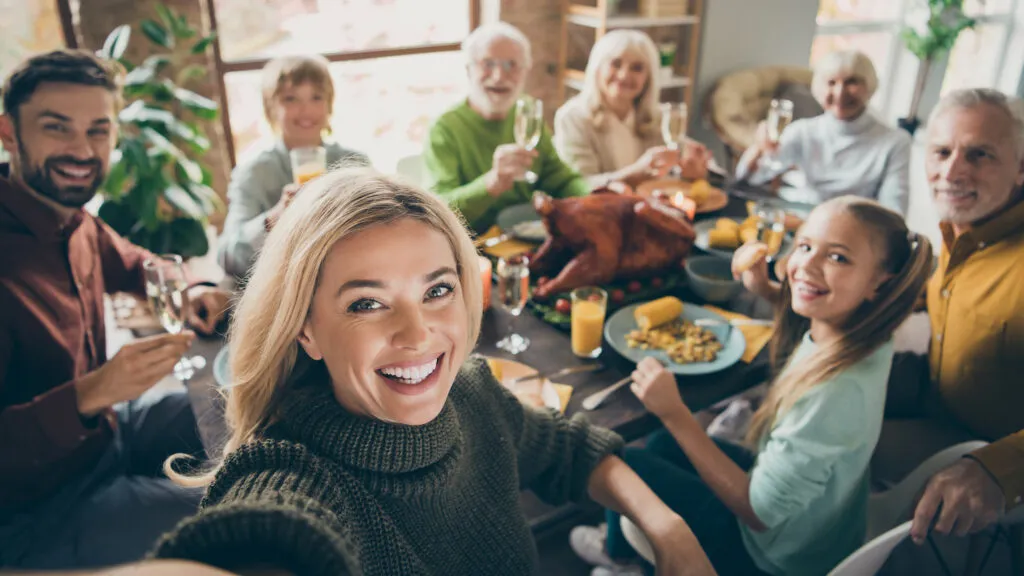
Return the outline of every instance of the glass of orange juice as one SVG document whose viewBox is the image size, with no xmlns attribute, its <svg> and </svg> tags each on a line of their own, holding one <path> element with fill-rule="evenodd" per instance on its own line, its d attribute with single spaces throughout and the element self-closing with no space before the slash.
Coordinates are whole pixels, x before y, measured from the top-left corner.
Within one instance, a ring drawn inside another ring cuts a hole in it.
<svg viewBox="0 0 1024 576">
<path fill-rule="evenodd" d="M 327 167 L 326 152 L 325 148 L 321 146 L 314 147 L 305 147 L 295 148 L 290 150 L 290 155 L 293 177 L 296 184 L 302 185 L 325 172 Z"/>
<path fill-rule="evenodd" d="M 479 267 L 482 285 L 482 298 L 483 308 L 485 311 L 490 308 L 491 299 L 492 277 L 492 263 L 490 259 L 484 256 L 478 256 L 479 260 Z"/>
<path fill-rule="evenodd" d="M 603 328 L 606 312 L 608 295 L 603 289 L 596 287 L 584 287 L 574 290 L 571 294 L 571 344 L 573 353 L 578 357 L 589 358 L 595 358 L 602 353 L 602 344 Z"/>
</svg>

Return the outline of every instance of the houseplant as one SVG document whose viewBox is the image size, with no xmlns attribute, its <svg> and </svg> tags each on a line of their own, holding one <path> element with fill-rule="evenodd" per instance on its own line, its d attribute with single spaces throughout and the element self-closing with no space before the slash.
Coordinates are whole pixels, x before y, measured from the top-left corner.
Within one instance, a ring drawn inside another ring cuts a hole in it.
<svg viewBox="0 0 1024 576">
<path fill-rule="evenodd" d="M 158 253 L 177 253 L 186 258 L 203 255 L 209 250 L 205 228 L 208 217 L 223 206 L 221 200 L 211 187 L 211 172 L 202 162 L 202 156 L 211 146 L 200 123 L 215 119 L 219 113 L 217 103 L 183 87 L 208 74 L 206 67 L 189 62 L 193 55 L 202 54 L 213 40 L 212 36 L 201 37 L 185 18 L 160 3 L 156 7 L 160 22 L 145 18 L 138 26 L 150 44 L 149 55 L 138 66 L 123 58 L 132 33 L 130 25 L 119 26 L 107 38 L 98 55 L 121 63 L 127 72 L 123 89 L 125 105 L 119 116 L 119 142 L 112 157 L 108 176 L 101 190 L 105 198 L 98 215 L 120 234 L 137 244 Z"/>
<path fill-rule="evenodd" d="M 901 36 L 908 50 L 920 59 L 913 95 L 907 117 L 899 119 L 899 125 L 913 135 L 920 122 L 917 115 L 926 80 L 934 62 L 951 50 L 962 30 L 975 26 L 975 20 L 966 16 L 963 10 L 963 0 L 916 0 L 920 5 L 908 12 L 907 24 L 901 32 Z"/>
</svg>

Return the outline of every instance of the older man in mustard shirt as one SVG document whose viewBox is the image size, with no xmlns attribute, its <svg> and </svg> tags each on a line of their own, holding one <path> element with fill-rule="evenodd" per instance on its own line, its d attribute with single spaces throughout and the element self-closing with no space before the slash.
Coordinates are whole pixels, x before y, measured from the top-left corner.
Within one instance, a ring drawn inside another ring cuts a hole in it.
<svg viewBox="0 0 1024 576">
<path fill-rule="evenodd" d="M 931 326 L 927 375 L 918 389 L 908 394 L 914 379 L 892 380 L 886 414 L 903 418 L 887 421 L 874 461 L 893 461 L 896 453 L 906 467 L 913 467 L 943 447 L 968 439 L 982 439 L 992 442 L 932 477 L 916 508 L 911 535 L 916 543 L 923 542 L 934 519 L 934 532 L 963 536 L 991 525 L 1002 513 L 1022 504 L 1024 497 L 1024 111 L 1000 92 L 983 88 L 952 92 L 939 103 L 929 120 L 926 159 L 927 177 L 940 218 L 943 239 L 938 265 L 927 289 L 927 305 Z"/>
</svg>

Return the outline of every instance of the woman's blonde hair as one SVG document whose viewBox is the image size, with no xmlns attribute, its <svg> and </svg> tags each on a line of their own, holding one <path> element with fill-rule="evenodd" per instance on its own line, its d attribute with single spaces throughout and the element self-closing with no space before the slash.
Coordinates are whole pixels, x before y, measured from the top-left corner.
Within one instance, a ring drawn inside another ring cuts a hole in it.
<svg viewBox="0 0 1024 576">
<path fill-rule="evenodd" d="M 602 131 L 606 124 L 607 107 L 604 101 L 599 84 L 599 72 L 607 62 L 628 52 L 638 53 L 647 65 L 648 78 L 643 89 L 634 102 L 636 134 L 641 137 L 648 137 L 658 131 L 660 87 L 658 75 L 660 66 L 660 59 L 657 47 L 649 36 L 641 31 L 631 30 L 615 30 L 606 34 L 596 42 L 591 52 L 585 72 L 585 79 L 581 96 L 586 103 L 592 121 L 597 131 Z"/>
<path fill-rule="evenodd" d="M 866 101 L 871 99 L 877 90 L 878 84 L 877 74 L 874 66 L 870 59 L 862 52 L 855 50 L 842 50 L 828 53 L 816 62 L 813 68 L 812 87 L 812 94 L 819 103 L 823 102 L 828 88 L 828 81 L 837 75 L 842 74 L 857 77 L 862 79 L 867 90 L 867 96 Z"/>
<path fill-rule="evenodd" d="M 753 417 L 747 439 L 752 444 L 756 445 L 785 413 L 810 389 L 829 380 L 868 356 L 890 339 L 894 331 L 910 314 L 924 289 L 932 268 L 932 249 L 928 238 L 909 231 L 902 216 L 872 200 L 851 196 L 843 196 L 823 203 L 816 210 L 840 208 L 866 227 L 883 255 L 880 265 L 883 271 L 891 275 L 879 288 L 874 298 L 863 303 L 849 318 L 840 339 L 820 346 L 797 365 L 789 360 L 810 327 L 810 320 L 795 313 L 791 305 L 792 293 L 788 278 L 783 280 L 780 300 L 776 309 L 776 330 L 770 345 L 770 355 L 773 372 L 777 375 L 763 403 Z"/>
<path fill-rule="evenodd" d="M 232 383 L 227 393 L 225 415 L 229 436 L 223 449 L 224 456 L 257 439 L 276 419 L 280 401 L 306 369 L 314 363 L 299 346 L 297 338 L 306 321 L 325 259 L 338 242 L 375 226 L 411 219 L 428 225 L 446 236 L 454 256 L 468 320 L 466 350 L 472 350 L 478 337 L 482 312 L 482 286 L 479 280 L 477 253 L 462 220 L 437 196 L 409 183 L 362 168 L 347 168 L 331 172 L 306 185 L 269 234 L 236 307 L 229 337 Z M 174 457 L 163 467 L 168 476 L 184 485 L 202 486 L 211 482 L 216 470 L 197 476 L 182 476 L 173 470 Z"/>
<path fill-rule="evenodd" d="M 328 116 L 332 115 L 335 92 L 329 68 L 329 62 L 323 57 L 319 55 L 293 55 L 273 59 L 265 65 L 262 71 L 262 98 L 265 117 L 269 123 L 275 130 L 279 129 L 273 117 L 273 108 L 275 100 L 287 86 L 298 86 L 305 83 L 309 83 L 323 92 L 328 108 Z"/>
</svg>

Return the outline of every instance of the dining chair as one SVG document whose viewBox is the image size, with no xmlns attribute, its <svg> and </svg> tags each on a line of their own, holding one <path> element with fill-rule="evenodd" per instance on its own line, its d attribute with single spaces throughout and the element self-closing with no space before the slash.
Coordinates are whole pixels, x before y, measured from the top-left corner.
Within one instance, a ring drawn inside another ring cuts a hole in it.
<svg viewBox="0 0 1024 576">
<path fill-rule="evenodd" d="M 908 517 L 919 493 L 933 475 L 956 462 L 965 455 L 987 445 L 982 440 L 962 443 L 942 450 L 929 458 L 897 484 L 885 491 L 873 493 L 869 496 L 866 542 L 863 546 L 846 558 L 829 576 L 865 575 L 874 574 L 884 564 L 892 550 L 909 534 L 910 522 L 899 523 Z M 626 517 L 622 515 L 620 523 L 625 538 L 641 557 L 654 565 L 653 550 L 642 531 Z M 1024 524 L 1024 508 L 1006 519 L 1019 519 L 1019 524 Z M 899 537 L 901 527 L 906 531 Z"/>
<path fill-rule="evenodd" d="M 396 173 L 403 176 L 415 184 L 419 185 L 423 185 L 424 168 L 422 155 L 416 154 L 399 159 L 396 166 Z"/>
</svg>

